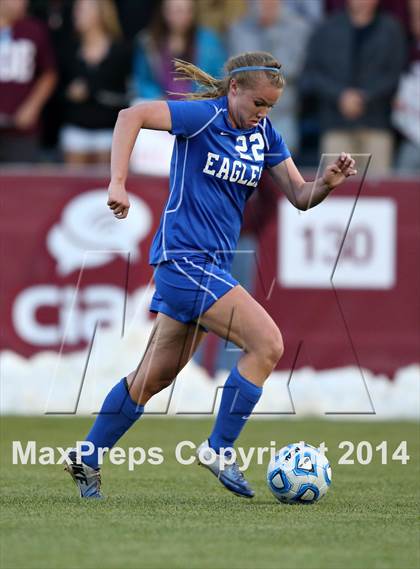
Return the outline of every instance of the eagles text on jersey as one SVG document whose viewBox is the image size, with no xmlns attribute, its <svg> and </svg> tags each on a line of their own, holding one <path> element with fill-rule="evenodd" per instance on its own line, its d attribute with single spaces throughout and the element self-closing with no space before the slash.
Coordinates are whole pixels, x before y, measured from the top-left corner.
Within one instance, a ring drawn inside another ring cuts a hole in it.
<svg viewBox="0 0 420 569">
<path fill-rule="evenodd" d="M 181 257 L 187 253 L 208 253 L 224 270 L 229 270 L 239 235 L 245 203 L 257 186 L 264 168 L 271 167 L 291 156 L 287 146 L 267 118 L 255 127 L 245 130 L 235 129 L 229 124 L 227 96 L 216 99 L 197 101 L 168 101 L 172 122 L 172 133 L 176 136 L 170 169 L 170 192 L 150 253 L 150 263 L 154 265 L 167 260 Z"/>
</svg>

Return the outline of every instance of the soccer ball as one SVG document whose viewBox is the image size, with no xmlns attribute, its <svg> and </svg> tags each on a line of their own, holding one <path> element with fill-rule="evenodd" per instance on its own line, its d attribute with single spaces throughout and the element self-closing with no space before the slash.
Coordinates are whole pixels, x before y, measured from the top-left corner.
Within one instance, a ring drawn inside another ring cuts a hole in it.
<svg viewBox="0 0 420 569">
<path fill-rule="evenodd" d="M 291 504 L 299 503 L 308 504 L 318 501 L 326 494 L 331 483 L 332 474 L 330 465 L 326 456 L 313 446 L 305 443 L 294 443 L 286 446 L 279 450 L 268 466 L 267 475 L 267 484 L 274 496 L 282 503 Z"/>
</svg>

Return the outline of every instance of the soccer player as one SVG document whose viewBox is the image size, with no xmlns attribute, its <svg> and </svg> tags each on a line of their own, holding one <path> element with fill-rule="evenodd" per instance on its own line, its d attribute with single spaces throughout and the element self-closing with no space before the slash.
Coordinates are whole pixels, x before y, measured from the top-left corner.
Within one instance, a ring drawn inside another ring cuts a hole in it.
<svg viewBox="0 0 420 569">
<path fill-rule="evenodd" d="M 243 53 L 228 60 L 225 77 L 218 81 L 190 63 L 177 61 L 176 68 L 181 76 L 195 80 L 202 89 L 187 96 L 189 100 L 145 102 L 119 112 L 113 137 L 108 205 L 118 219 L 124 219 L 129 211 L 129 200 L 125 187 L 130 155 L 141 128 L 169 131 L 176 136 L 170 170 L 170 193 L 151 247 L 150 264 L 154 266 L 156 290 L 150 308 L 157 316 L 146 350 L 138 367 L 113 387 L 85 440 L 93 444 L 94 452 L 78 463 L 76 451 L 70 452 L 68 469 L 78 486 L 82 497 L 101 497 L 100 488 L 99 449 L 112 446 L 140 418 L 149 399 L 170 384 L 190 359 L 205 333 L 209 330 L 241 347 L 243 354 L 227 379 L 213 431 L 197 450 L 198 456 L 225 487 L 237 495 L 251 497 L 255 494 L 236 463 L 225 466 L 221 449 L 231 449 L 261 396 L 263 384 L 283 354 L 282 336 L 274 320 L 230 274 L 230 266 L 240 231 L 243 211 L 247 199 L 257 186 L 263 169 L 267 168 L 292 204 L 302 211 L 316 205 L 349 176 L 356 174 L 354 159 L 343 152 L 315 182 L 305 182 L 295 165 L 281 136 L 271 125 L 268 114 L 281 95 L 284 85 L 279 62 L 267 52 Z"/>
</svg>

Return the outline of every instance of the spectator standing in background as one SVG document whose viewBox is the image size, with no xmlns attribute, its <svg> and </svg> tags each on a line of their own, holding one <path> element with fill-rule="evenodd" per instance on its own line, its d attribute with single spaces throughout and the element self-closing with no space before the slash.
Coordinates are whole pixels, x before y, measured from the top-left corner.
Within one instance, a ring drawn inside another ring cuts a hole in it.
<svg viewBox="0 0 420 569">
<path fill-rule="evenodd" d="M 235 55 L 243 50 L 245 45 L 247 51 L 266 51 L 271 53 L 281 62 L 288 62 L 282 71 L 286 79 L 286 87 L 282 96 L 269 115 L 273 124 L 287 142 L 292 152 L 296 152 L 299 146 L 298 125 L 298 96 L 296 86 L 296 82 L 301 72 L 304 63 L 307 42 L 310 31 L 310 26 L 305 20 L 289 9 L 282 0 L 259 0 L 258 2 L 250 1 L 248 5 L 248 11 L 245 17 L 231 26 L 227 39 L 229 55 Z"/>
<path fill-rule="evenodd" d="M 224 37 L 232 23 L 240 18 L 245 14 L 247 7 L 247 0 L 195 0 L 198 14 L 198 21 L 200 25 L 210 28 L 218 32 L 223 37 Z"/>
<path fill-rule="evenodd" d="M 110 155 L 113 128 L 119 111 L 127 105 L 127 86 L 131 66 L 129 50 L 121 40 L 121 31 L 115 6 L 113 0 L 75 0 L 73 11 L 74 27 L 78 37 L 74 44 L 69 46 L 63 55 L 60 67 L 61 71 L 64 124 L 60 133 L 60 142 L 66 164 L 93 164 L 108 163 Z"/>
<path fill-rule="evenodd" d="M 139 35 L 135 48 L 133 76 L 135 93 L 136 97 L 146 99 L 167 98 L 169 93 L 186 93 L 195 87 L 189 80 L 175 80 L 173 58 L 182 59 L 193 63 L 205 71 L 216 77 L 220 77 L 225 59 L 225 52 L 221 42 L 216 33 L 197 24 L 197 14 L 196 5 L 193 0 L 164 0 L 158 6 L 150 26 Z M 176 98 L 174 94 L 168 98 Z"/>
<path fill-rule="evenodd" d="M 66 53 L 73 34 L 72 17 L 71 18 L 72 6 L 68 0 L 29 0 L 29 11 L 31 15 L 42 20 L 47 27 L 57 62 L 60 61 L 62 52 Z M 58 143 L 59 131 L 62 124 L 62 111 L 60 102 L 61 98 L 60 88 L 57 88 L 52 95 L 45 106 L 42 113 L 41 143 L 40 162 L 47 163 L 56 163 L 61 161 L 61 157 Z"/>
<path fill-rule="evenodd" d="M 404 29 L 408 31 L 409 27 L 409 15 L 408 4 L 409 0 L 379 0 L 378 8 L 392 16 L 401 23 Z M 323 0 L 324 4 L 324 10 L 326 14 L 345 9 L 347 0 Z M 418 0 L 413 1 L 418 2 Z"/>
<path fill-rule="evenodd" d="M 378 12 L 378 0 L 347 0 L 347 11 L 334 14 L 316 30 L 309 44 L 306 67 L 302 77 L 303 90 L 318 95 L 322 136 L 321 145 L 323 153 L 337 153 L 342 147 L 348 152 L 373 154 L 369 169 L 374 174 L 387 174 L 392 162 L 393 139 L 390 129 L 391 104 L 405 61 L 405 40 L 399 23 L 390 16 Z"/>
<path fill-rule="evenodd" d="M 131 44 L 138 32 L 148 26 L 153 13 L 156 0 L 117 0 L 117 7 L 120 21 L 124 37 Z"/>
<path fill-rule="evenodd" d="M 292 11 L 303 18 L 310 24 L 315 24 L 322 20 L 324 16 L 325 9 L 324 0 L 283 0 L 284 4 Z"/>
<path fill-rule="evenodd" d="M 34 162 L 38 159 L 39 141 L 40 115 L 45 104 L 55 88 L 57 78 L 54 57 L 47 30 L 40 21 L 27 16 L 27 0 L 0 0 L 0 162 Z"/>
<path fill-rule="evenodd" d="M 420 172 L 420 4 L 419 0 L 409 0 L 410 18 L 410 37 L 409 64 L 400 82 L 394 106 L 393 119 L 394 126 L 399 130 L 404 137 L 401 142 L 397 158 L 397 170 L 401 173 L 411 174 Z"/>
</svg>

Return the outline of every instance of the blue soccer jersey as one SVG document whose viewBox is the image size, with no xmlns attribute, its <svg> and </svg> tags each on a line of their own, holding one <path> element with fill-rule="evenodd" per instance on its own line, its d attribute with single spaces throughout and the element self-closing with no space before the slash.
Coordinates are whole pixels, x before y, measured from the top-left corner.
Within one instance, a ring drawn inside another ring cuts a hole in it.
<svg viewBox="0 0 420 569">
<path fill-rule="evenodd" d="M 239 236 L 245 203 L 257 186 L 264 168 L 274 166 L 289 157 L 290 153 L 282 138 L 267 118 L 255 127 L 246 130 L 234 129 L 228 121 L 228 105 L 227 96 L 216 99 L 195 101 L 168 101 L 172 122 L 172 133 L 176 135 L 170 170 L 170 193 L 150 250 L 150 264 L 156 265 L 163 261 L 180 258 L 187 252 L 206 252 L 225 270 L 229 271 Z"/>
</svg>

